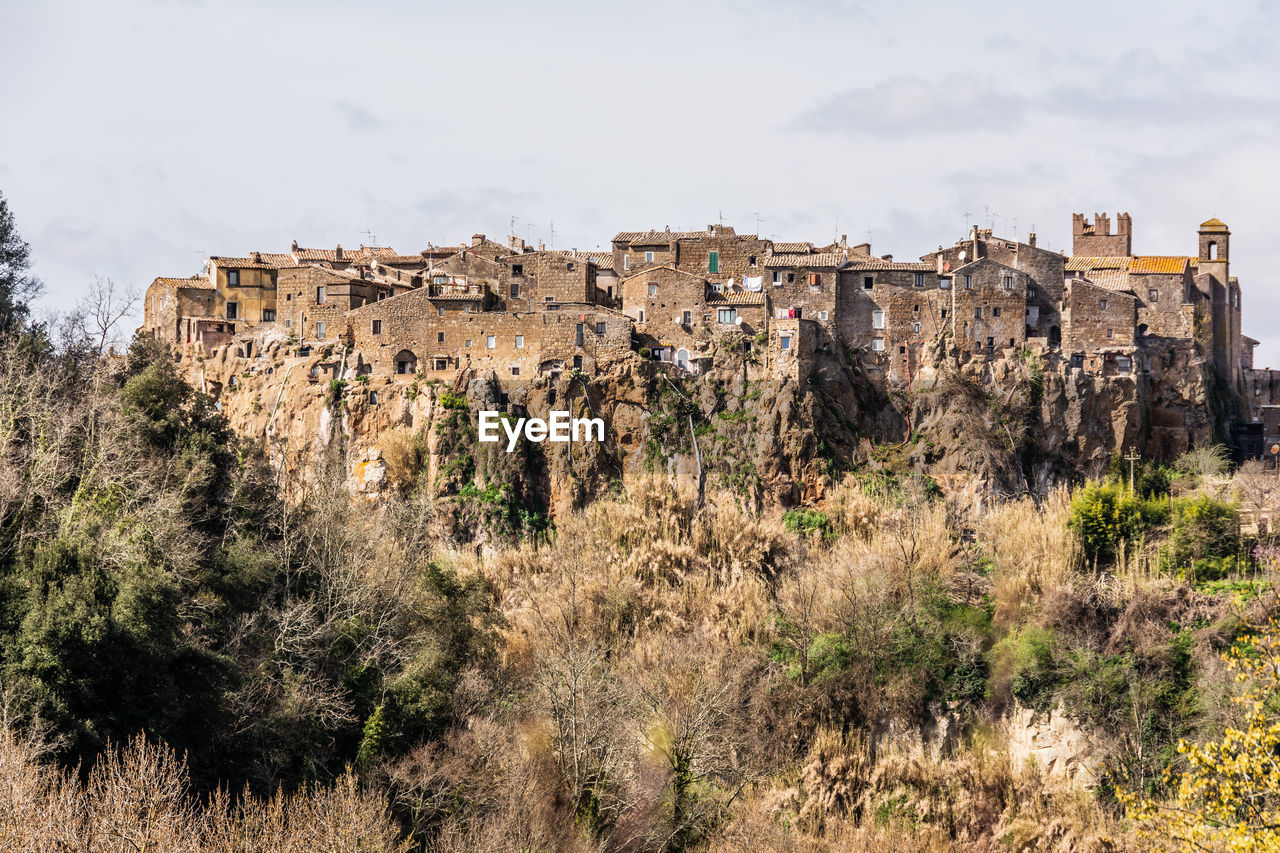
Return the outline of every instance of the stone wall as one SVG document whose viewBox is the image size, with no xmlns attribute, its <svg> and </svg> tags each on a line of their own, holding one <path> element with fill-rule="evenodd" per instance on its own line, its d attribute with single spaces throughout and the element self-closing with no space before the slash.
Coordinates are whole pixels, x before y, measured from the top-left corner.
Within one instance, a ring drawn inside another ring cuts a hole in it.
<svg viewBox="0 0 1280 853">
<path fill-rule="evenodd" d="M 982 259 L 956 269 L 953 275 L 951 320 L 954 345 L 963 358 L 981 350 L 989 354 L 1003 349 L 1022 346 L 1026 339 L 1026 302 L 1027 274 L 989 259 Z"/>
<path fill-rule="evenodd" d="M 1090 353 L 1121 350 L 1132 350 L 1135 344 L 1135 326 L 1137 298 L 1130 294 L 1101 287 L 1084 280 L 1073 280 L 1067 292 L 1067 309 L 1064 313 L 1065 332 L 1071 352 Z"/>
</svg>

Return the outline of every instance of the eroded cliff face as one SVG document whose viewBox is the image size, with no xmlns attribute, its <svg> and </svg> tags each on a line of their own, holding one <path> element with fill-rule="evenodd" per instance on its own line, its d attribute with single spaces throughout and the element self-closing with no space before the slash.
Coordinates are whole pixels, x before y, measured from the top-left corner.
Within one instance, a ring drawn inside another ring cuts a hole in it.
<svg viewBox="0 0 1280 853">
<path fill-rule="evenodd" d="M 360 356 L 337 344 L 301 355 L 282 337 L 266 333 L 253 341 L 228 344 L 206 357 L 185 354 L 180 361 L 192 383 L 215 396 L 236 431 L 261 440 L 276 466 L 305 473 L 305 458 L 322 451 L 341 457 L 352 493 L 375 499 L 393 489 L 421 488 L 456 505 L 457 532 L 473 536 L 495 517 L 511 525 L 537 526 L 645 470 L 663 470 L 703 488 L 728 488 L 753 508 L 820 501 L 832 474 L 849 469 L 890 482 L 916 476 L 979 508 L 992 496 L 1045 492 L 1060 481 L 1101 474 L 1115 454 L 1131 448 L 1166 459 L 1213 436 L 1213 422 L 1203 364 L 1192 358 L 1150 374 L 1095 375 L 1073 367 L 1055 351 L 1025 351 L 959 365 L 942 356 L 916 373 L 910 386 L 885 388 L 841 355 L 819 353 L 809 381 L 765 379 L 749 355 L 718 354 L 715 369 L 697 377 L 637 357 L 598 377 L 582 377 L 571 371 L 518 385 L 468 373 L 446 383 L 417 376 L 359 375 Z M 496 410 L 512 417 L 547 417 L 557 409 L 605 421 L 605 441 L 536 444 L 522 439 L 510 454 L 505 442 L 480 443 L 476 427 L 480 410 Z"/>
</svg>

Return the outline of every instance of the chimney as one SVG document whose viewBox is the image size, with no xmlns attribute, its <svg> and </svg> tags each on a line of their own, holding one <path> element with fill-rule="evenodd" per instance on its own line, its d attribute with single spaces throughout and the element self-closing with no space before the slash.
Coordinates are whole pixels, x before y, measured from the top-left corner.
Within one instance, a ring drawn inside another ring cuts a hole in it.
<svg viewBox="0 0 1280 853">
<path fill-rule="evenodd" d="M 299 249 L 299 245 L 295 238 L 292 242 L 291 251 L 296 253 Z"/>
<path fill-rule="evenodd" d="M 537 251 L 540 252 L 544 252 L 545 250 L 545 244 L 544 244 L 540 242 L 537 245 Z"/>
<path fill-rule="evenodd" d="M 847 244 L 847 234 L 842 234 L 840 238 L 841 245 L 842 244 Z"/>
<path fill-rule="evenodd" d="M 335 256 L 336 260 L 343 260 L 343 252 L 342 248 L 340 244 L 338 244 L 335 251 Z"/>
<path fill-rule="evenodd" d="M 1037 236 L 1035 232 L 1030 232 L 1028 240 L 1028 245 L 1034 248 L 1037 244 Z"/>
<path fill-rule="evenodd" d="M 892 262 L 893 258 L 893 254 L 886 254 L 882 256 L 882 260 L 889 262 Z"/>
<path fill-rule="evenodd" d="M 482 244 L 486 239 L 484 234 L 472 234 L 472 247 L 476 247 Z"/>
<path fill-rule="evenodd" d="M 251 258 L 254 263 L 262 263 L 262 259 L 260 251 L 255 251 L 251 253 Z"/>
</svg>

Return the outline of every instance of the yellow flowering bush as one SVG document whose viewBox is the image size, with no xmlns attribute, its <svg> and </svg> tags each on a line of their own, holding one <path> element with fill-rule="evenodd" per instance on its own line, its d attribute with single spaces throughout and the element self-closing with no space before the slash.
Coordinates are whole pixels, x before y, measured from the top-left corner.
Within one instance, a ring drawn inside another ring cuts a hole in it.
<svg viewBox="0 0 1280 853">
<path fill-rule="evenodd" d="M 1157 802 L 1133 792 L 1118 792 L 1129 818 L 1137 822 L 1139 833 L 1159 850 L 1257 852 L 1280 851 L 1280 620 L 1273 616 L 1259 631 L 1241 636 L 1223 658 L 1245 689 L 1234 700 L 1243 706 L 1246 715 L 1239 728 L 1227 728 L 1220 740 L 1197 745 L 1181 741 L 1178 748 L 1189 766 L 1177 781 L 1176 796 L 1169 802 Z"/>
</svg>

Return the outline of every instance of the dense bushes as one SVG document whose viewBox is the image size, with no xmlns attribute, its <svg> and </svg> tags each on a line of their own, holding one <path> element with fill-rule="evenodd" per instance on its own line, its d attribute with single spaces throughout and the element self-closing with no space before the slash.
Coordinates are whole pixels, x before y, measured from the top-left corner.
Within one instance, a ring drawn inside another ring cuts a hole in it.
<svg viewBox="0 0 1280 853">
<path fill-rule="evenodd" d="M 1117 483 L 1092 483 L 1077 492 L 1073 499 L 1070 526 L 1080 537 L 1086 559 L 1095 564 L 1105 564 L 1114 559 L 1122 543 L 1137 544 L 1148 531 L 1168 521 L 1168 502 L 1159 498 L 1144 499 L 1131 494 Z"/>
</svg>

